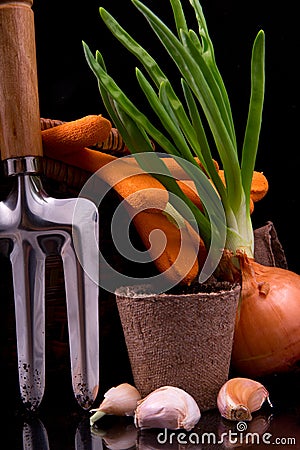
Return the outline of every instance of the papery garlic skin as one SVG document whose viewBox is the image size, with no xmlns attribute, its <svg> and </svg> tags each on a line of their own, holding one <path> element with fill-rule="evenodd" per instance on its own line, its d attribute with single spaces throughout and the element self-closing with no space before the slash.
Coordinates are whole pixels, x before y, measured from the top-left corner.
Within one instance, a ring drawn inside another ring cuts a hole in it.
<svg viewBox="0 0 300 450">
<path fill-rule="evenodd" d="M 248 421 L 252 419 L 251 413 L 259 410 L 264 402 L 268 400 L 271 406 L 272 406 L 269 399 L 269 393 L 265 387 L 259 382 L 248 378 L 237 377 L 229 380 L 221 387 L 217 397 L 217 404 L 219 411 L 223 417 L 230 420 L 242 421 Z"/>
<path fill-rule="evenodd" d="M 149 395 L 139 401 L 135 413 L 134 420 L 136 427 L 144 429 L 145 428 L 165 428 L 174 430 L 177 429 L 183 429 L 190 431 L 197 423 L 201 416 L 200 410 L 196 402 L 192 396 L 182 389 L 172 386 L 162 386 L 149 394 Z"/>
<path fill-rule="evenodd" d="M 92 425 L 104 415 L 106 414 L 120 416 L 133 416 L 137 403 L 141 398 L 139 391 L 133 386 L 127 383 L 123 383 L 115 387 L 110 388 L 104 395 L 104 399 L 98 408 L 90 411 L 95 413 L 90 419 L 90 424 Z"/>
<path fill-rule="evenodd" d="M 133 416 L 135 409 L 137 405 L 137 401 L 141 399 L 141 396 L 138 390 L 133 386 L 127 383 L 123 383 L 115 387 L 110 388 L 104 395 L 104 399 L 100 405 L 98 409 L 99 409 L 107 414 L 111 414 L 119 416 Z"/>
</svg>

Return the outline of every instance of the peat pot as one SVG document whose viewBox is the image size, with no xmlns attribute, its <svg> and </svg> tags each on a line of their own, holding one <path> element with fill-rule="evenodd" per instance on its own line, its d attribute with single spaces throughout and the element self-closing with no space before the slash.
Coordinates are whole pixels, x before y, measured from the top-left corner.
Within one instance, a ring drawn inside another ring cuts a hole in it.
<svg viewBox="0 0 300 450">
<path fill-rule="evenodd" d="M 149 286 L 145 285 L 121 287 L 116 292 L 116 300 L 123 330 L 135 385 L 144 397 L 158 387 L 165 385 L 172 385 L 183 389 L 193 396 L 202 411 L 215 408 L 218 391 L 228 378 L 229 372 L 236 312 L 240 293 L 240 286 L 224 282 L 199 285 L 183 292 L 175 293 L 152 294 Z"/>
</svg>

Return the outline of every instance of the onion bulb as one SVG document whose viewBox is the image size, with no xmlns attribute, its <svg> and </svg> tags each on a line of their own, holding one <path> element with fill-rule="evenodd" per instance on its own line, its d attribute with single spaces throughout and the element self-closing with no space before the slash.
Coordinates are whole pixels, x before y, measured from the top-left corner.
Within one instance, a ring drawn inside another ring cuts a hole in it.
<svg viewBox="0 0 300 450">
<path fill-rule="evenodd" d="M 240 252 L 239 256 L 242 278 L 241 301 L 236 320 L 232 357 L 232 367 L 243 375 L 250 377 L 264 376 L 273 373 L 290 371 L 300 359 L 300 275 L 288 270 L 276 267 L 263 266 Z"/>
</svg>

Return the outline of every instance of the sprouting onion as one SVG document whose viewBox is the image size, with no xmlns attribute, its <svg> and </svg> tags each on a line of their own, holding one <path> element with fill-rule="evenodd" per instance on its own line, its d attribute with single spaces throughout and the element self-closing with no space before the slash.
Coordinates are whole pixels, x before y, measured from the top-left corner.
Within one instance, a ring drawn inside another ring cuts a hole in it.
<svg viewBox="0 0 300 450">
<path fill-rule="evenodd" d="M 200 3 L 196 0 L 190 1 L 195 13 L 199 28 L 198 33 L 188 28 L 182 6 L 179 0 L 170 0 L 176 25 L 177 36 L 148 8 L 138 0 L 131 0 L 137 9 L 144 15 L 178 69 L 182 88 L 181 99 L 175 92 L 170 81 L 149 53 L 132 38 L 105 9 L 100 8 L 101 17 L 109 29 L 124 46 L 139 59 L 147 73 L 148 77 L 137 67 L 136 74 L 138 83 L 163 127 L 163 132 L 154 126 L 144 113 L 135 106 L 107 72 L 103 57 L 98 50 L 94 58 L 87 45 L 83 43 L 86 58 L 97 78 L 103 101 L 112 120 L 119 130 L 132 153 L 137 154 L 143 151 L 153 151 L 150 139 L 154 140 L 165 152 L 179 157 L 196 166 L 199 170 L 189 173 L 199 191 L 204 175 L 194 158 L 198 157 L 219 195 L 226 215 L 227 234 L 225 247 L 235 255 L 237 249 L 242 249 L 249 257 L 253 257 L 253 232 L 249 209 L 250 201 L 250 190 L 260 131 L 264 94 L 264 31 L 259 31 L 253 44 L 251 71 L 251 93 L 248 118 L 240 162 L 233 119 L 229 100 L 223 81 L 215 61 L 214 51 Z M 176 182 L 168 177 L 161 177 L 161 181 L 169 190 L 182 198 L 192 210 L 204 241 L 209 245 L 211 234 L 210 222 L 206 214 L 199 211 L 181 191 Z M 208 125 L 223 167 L 226 182 L 225 186 L 216 170 L 202 117 L 203 113 Z M 189 172 L 187 165 L 184 169 Z"/>
<path fill-rule="evenodd" d="M 159 130 L 141 110 L 135 106 L 107 72 L 103 57 L 99 51 L 93 56 L 88 46 L 83 42 L 86 59 L 97 78 L 104 105 L 127 145 L 138 160 L 142 152 L 153 152 L 151 138 L 167 153 L 176 156 L 197 187 L 200 198 L 204 187 L 209 191 L 208 175 L 225 211 L 226 221 L 226 232 L 225 253 L 235 256 L 241 272 L 242 294 L 236 324 L 232 361 L 233 367 L 247 376 L 259 376 L 278 371 L 290 371 L 300 358 L 300 276 L 288 270 L 260 265 L 254 259 L 254 247 L 253 230 L 250 215 L 250 191 L 260 134 L 264 96 L 265 72 L 264 62 L 265 42 L 264 31 L 259 31 L 253 43 L 251 65 L 251 89 L 248 114 L 243 143 L 240 149 L 237 143 L 233 117 L 227 92 L 216 63 L 213 45 L 209 35 L 202 8 L 198 0 L 188 0 L 195 13 L 198 25 L 197 32 L 189 28 L 180 0 L 170 0 L 175 22 L 176 33 L 172 31 L 146 6 L 140 0 L 130 0 L 147 20 L 177 68 L 181 81 L 182 93 L 177 95 L 170 81 L 150 54 L 131 37 L 105 9 L 100 8 L 100 13 L 104 22 L 115 36 L 141 63 L 145 72 L 136 68 L 136 77 L 140 87 L 162 126 Z M 209 213 L 200 211 L 184 194 L 165 168 L 158 170 L 164 163 L 158 158 L 154 158 L 152 167 L 144 167 L 155 176 L 160 172 L 159 178 L 166 188 L 184 200 L 192 212 L 207 247 L 211 244 L 212 228 Z M 224 170 L 225 185 L 215 167 L 209 142 L 213 142 Z M 204 173 L 194 158 L 199 159 L 204 169 Z"/>
</svg>

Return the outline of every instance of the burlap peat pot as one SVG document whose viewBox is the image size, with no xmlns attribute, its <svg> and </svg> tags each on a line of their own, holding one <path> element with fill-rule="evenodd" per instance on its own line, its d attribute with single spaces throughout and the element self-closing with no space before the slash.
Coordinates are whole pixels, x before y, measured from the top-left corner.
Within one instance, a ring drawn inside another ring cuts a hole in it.
<svg viewBox="0 0 300 450">
<path fill-rule="evenodd" d="M 135 384 L 143 397 L 158 387 L 165 385 L 172 385 L 184 389 L 194 397 L 201 410 L 208 410 L 216 407 L 216 400 L 219 389 L 228 378 L 233 340 L 234 326 L 240 290 L 240 286 L 227 283 L 218 283 L 211 285 L 201 285 L 201 292 L 194 292 L 186 294 L 152 294 L 147 291 L 147 286 L 140 286 L 119 288 L 116 292 L 116 299 L 129 356 Z"/>
</svg>

